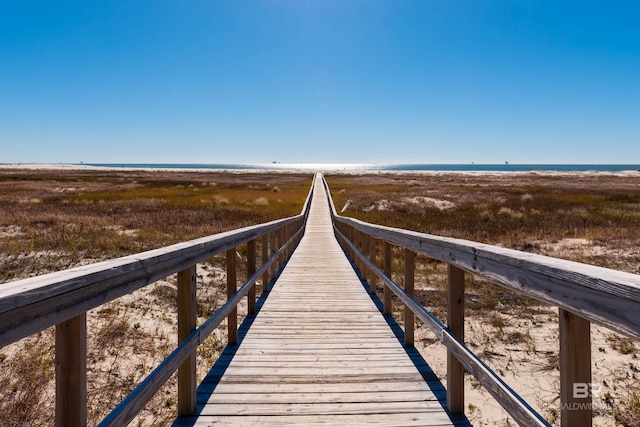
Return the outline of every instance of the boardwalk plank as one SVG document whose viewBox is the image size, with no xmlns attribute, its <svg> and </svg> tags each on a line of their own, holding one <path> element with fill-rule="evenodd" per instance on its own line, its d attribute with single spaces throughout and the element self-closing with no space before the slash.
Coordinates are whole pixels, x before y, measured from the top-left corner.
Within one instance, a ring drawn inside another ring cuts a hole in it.
<svg viewBox="0 0 640 427">
<path fill-rule="evenodd" d="M 443 413 L 442 408 L 439 402 L 423 401 L 387 402 L 337 403 L 287 403 L 283 404 L 273 403 L 262 403 L 235 404 L 225 403 L 221 404 L 209 403 L 199 406 L 199 415 L 229 415 L 233 416 L 244 415 L 260 415 L 265 416 L 292 413 L 299 415 L 323 414 L 332 415 L 375 414 L 381 415 L 402 412 L 418 413 L 422 414 L 429 413 L 436 414 Z"/>
<path fill-rule="evenodd" d="M 412 381 L 384 382 L 375 382 L 372 384 L 365 384 L 356 382 L 348 383 L 333 383 L 325 381 L 317 383 L 310 382 L 304 383 L 279 382 L 275 384 L 271 383 L 263 383 L 259 382 L 253 383 L 251 389 L 247 388 L 245 384 L 235 382 L 233 383 L 223 383 L 211 384 L 211 388 L 201 387 L 200 391 L 202 395 L 209 396 L 214 386 L 217 393 L 252 394 L 261 393 L 265 394 L 290 393 L 360 393 L 424 391 L 424 381 L 420 380 Z"/>
<path fill-rule="evenodd" d="M 271 426 L 275 427 L 282 426 L 330 426 L 357 427 L 368 426 L 375 427 L 379 426 L 392 427 L 451 426 L 452 422 L 448 418 L 440 416 L 436 417 L 431 413 L 425 414 L 403 413 L 381 415 L 377 414 L 361 415 L 327 415 L 323 414 L 315 415 L 301 415 L 259 416 L 242 416 L 242 426 Z M 198 427 L 240 425 L 239 421 L 231 416 L 203 416 L 198 418 L 192 417 L 180 420 L 173 426 L 180 427 L 193 426 Z"/>
<path fill-rule="evenodd" d="M 347 393 L 342 390 L 334 392 L 328 392 L 321 390 L 314 392 L 289 392 L 267 393 L 224 393 L 217 389 L 214 395 L 198 394 L 198 404 L 252 404 L 259 401 L 263 404 L 288 404 L 292 403 L 299 404 L 356 403 L 420 402 L 425 401 L 438 401 L 437 397 L 433 394 L 427 396 L 422 389 L 410 391 L 381 391 L 374 392 L 368 391 Z"/>
</svg>

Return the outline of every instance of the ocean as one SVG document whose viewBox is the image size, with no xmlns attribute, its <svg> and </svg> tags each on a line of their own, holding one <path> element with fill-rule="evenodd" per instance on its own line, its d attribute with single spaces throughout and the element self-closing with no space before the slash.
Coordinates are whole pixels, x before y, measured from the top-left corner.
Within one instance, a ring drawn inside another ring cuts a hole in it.
<svg viewBox="0 0 640 427">
<path fill-rule="evenodd" d="M 254 171 L 269 170 L 302 171 L 356 171 L 360 172 L 367 171 L 377 172 L 392 171 L 402 171 L 406 172 L 417 171 L 477 172 L 520 172 L 543 171 L 566 172 L 585 172 L 589 171 L 598 172 L 640 171 L 640 164 L 511 164 L 507 163 L 503 164 L 377 164 L 371 163 L 367 164 L 345 163 L 278 163 L 256 164 L 193 164 L 149 163 L 84 163 L 81 165 L 114 168 L 141 169 L 192 169 L 215 170 L 241 170 Z"/>
</svg>

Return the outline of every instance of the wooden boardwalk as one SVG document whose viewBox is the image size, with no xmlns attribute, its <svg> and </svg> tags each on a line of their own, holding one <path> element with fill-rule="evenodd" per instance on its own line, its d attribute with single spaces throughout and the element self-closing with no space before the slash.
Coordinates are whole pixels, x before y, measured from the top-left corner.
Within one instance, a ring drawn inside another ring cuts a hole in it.
<svg viewBox="0 0 640 427">
<path fill-rule="evenodd" d="M 417 352 L 407 352 L 364 288 L 334 237 L 328 205 L 322 181 L 318 178 L 305 235 L 239 345 L 232 350 L 233 356 L 223 356 L 198 389 L 197 416 L 177 418 L 175 426 L 237 425 L 242 426 L 258 425 L 411 426 L 439 426 L 468 423 L 464 418 L 455 423 L 442 406 L 443 390 L 435 377 L 431 388 L 424 377 L 434 376 Z"/>
</svg>

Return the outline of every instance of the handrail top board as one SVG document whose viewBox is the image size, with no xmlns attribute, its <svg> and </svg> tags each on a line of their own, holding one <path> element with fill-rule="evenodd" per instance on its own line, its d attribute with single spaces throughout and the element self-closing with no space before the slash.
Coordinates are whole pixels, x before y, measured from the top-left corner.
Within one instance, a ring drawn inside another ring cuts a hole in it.
<svg viewBox="0 0 640 427">
<path fill-rule="evenodd" d="M 54 325 L 155 282 L 249 241 L 263 236 L 289 225 L 307 221 L 316 176 L 313 176 L 312 184 L 300 214 L 290 217 L 228 231 L 136 254 L 8 283 L 0 286 L 0 347 Z"/>
<path fill-rule="evenodd" d="M 201 238 L 139 253 L 24 279 L 0 285 L 0 313 L 50 298 L 107 280 L 115 280 L 119 283 L 127 281 L 133 272 L 143 272 L 152 280 L 172 270 L 177 272 L 182 264 L 196 264 L 239 244 L 266 234 L 300 219 L 301 215 L 224 232 Z"/>
<path fill-rule="evenodd" d="M 107 280 L 116 279 L 118 285 L 126 280 L 132 272 L 142 271 L 149 277 L 150 283 L 178 271 L 181 266 L 192 265 L 201 262 L 230 248 L 250 240 L 261 237 L 281 227 L 292 223 L 305 217 L 309 209 L 315 180 L 315 175 L 300 214 L 290 217 L 219 233 L 139 253 L 24 279 L 0 285 L 0 314 L 22 306 L 31 304 Z"/>
<path fill-rule="evenodd" d="M 333 222 L 342 223 L 374 237 L 409 249 L 437 260 L 446 262 L 472 274 L 488 279 L 492 282 L 546 303 L 554 305 L 636 339 L 640 339 L 640 275 L 506 248 L 460 239 L 444 237 L 368 223 L 355 219 L 341 216 L 337 213 L 325 180 Z"/>
<path fill-rule="evenodd" d="M 336 219 L 352 225 L 358 229 L 381 239 L 406 247 L 409 239 L 413 242 L 418 242 L 418 246 L 412 245 L 419 252 L 424 253 L 428 251 L 434 255 L 443 254 L 438 260 L 455 263 L 454 251 L 466 253 L 477 257 L 496 261 L 525 270 L 544 274 L 590 287 L 614 294 L 619 294 L 610 289 L 598 287 L 599 283 L 606 283 L 618 289 L 620 294 L 628 294 L 629 298 L 640 300 L 640 275 L 588 264 L 541 255 L 463 239 L 444 237 L 402 229 L 367 223 L 356 219 L 336 215 Z M 580 282 L 580 276 L 598 281 L 587 280 Z M 443 248 L 438 252 L 429 250 L 429 248 Z M 566 273 L 571 277 L 561 277 Z M 449 256 L 445 255 L 449 250 Z"/>
</svg>

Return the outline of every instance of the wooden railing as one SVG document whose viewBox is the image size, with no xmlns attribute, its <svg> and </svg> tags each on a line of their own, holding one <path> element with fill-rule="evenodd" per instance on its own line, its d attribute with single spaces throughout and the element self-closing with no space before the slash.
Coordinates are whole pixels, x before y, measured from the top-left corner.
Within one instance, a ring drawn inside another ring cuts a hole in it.
<svg viewBox="0 0 640 427">
<path fill-rule="evenodd" d="M 462 413 L 464 409 L 464 374 L 467 369 L 478 381 L 519 424 L 530 426 L 545 426 L 550 425 L 464 344 L 464 291 L 465 273 L 481 277 L 511 290 L 559 308 L 560 372 L 560 409 L 562 426 L 592 426 L 591 393 L 574 393 L 574 385 L 591 386 L 591 361 L 590 322 L 594 322 L 635 339 L 640 339 L 640 276 L 632 274 L 464 240 L 447 238 L 376 225 L 338 215 L 325 180 L 336 235 L 347 254 L 369 283 L 371 292 L 375 292 L 377 278 L 384 286 L 383 306 L 385 314 L 392 314 L 392 292 L 405 306 L 405 345 L 413 346 L 414 315 L 419 318 L 447 348 L 447 405 L 451 413 Z M 448 298 L 446 326 L 413 298 L 414 278 L 414 260 L 416 252 L 448 264 Z M 404 288 L 392 281 L 392 245 L 404 248 Z M 382 260 L 376 259 L 378 243 L 383 245 Z"/>
<path fill-rule="evenodd" d="M 87 418 L 86 375 L 87 341 L 86 312 L 110 301 L 177 273 L 178 277 L 178 347 L 171 353 L 101 422 L 99 426 L 119 426 L 128 424 L 177 369 L 178 372 L 178 415 L 192 415 L 196 405 L 196 349 L 226 318 L 228 322 L 228 344 L 237 344 L 237 306 L 244 296 L 248 297 L 247 310 L 250 315 L 256 308 L 256 282 L 261 279 L 263 292 L 268 291 L 269 283 L 273 281 L 303 235 L 314 187 L 313 183 L 301 214 L 289 218 L 227 232 L 134 255 L 5 284 L 0 287 L 0 347 L 6 345 L 55 325 L 56 403 L 56 426 L 85 426 Z M 226 251 L 227 283 L 227 302 L 196 330 L 196 265 Z M 236 290 L 236 247 L 247 244 L 247 281 Z M 256 270 L 256 243 L 260 239 L 261 246 L 261 266 Z"/>
</svg>

